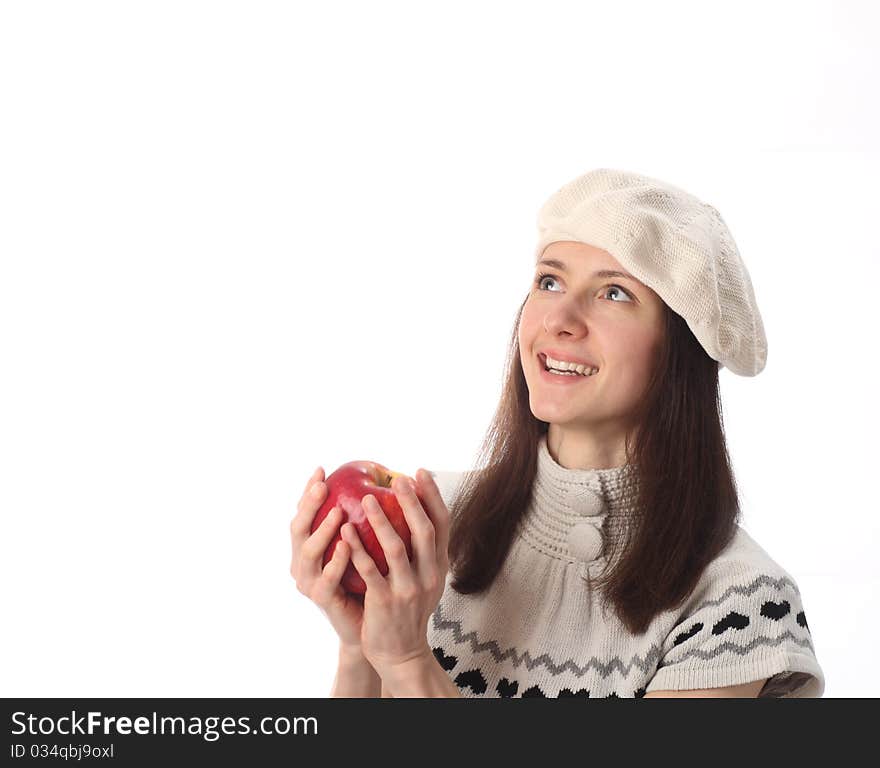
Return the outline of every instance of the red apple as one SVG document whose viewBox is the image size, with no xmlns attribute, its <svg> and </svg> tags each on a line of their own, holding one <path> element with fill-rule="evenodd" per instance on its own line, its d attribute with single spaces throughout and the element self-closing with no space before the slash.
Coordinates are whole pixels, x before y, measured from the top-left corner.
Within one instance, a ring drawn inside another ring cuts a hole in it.
<svg viewBox="0 0 880 768">
<path fill-rule="evenodd" d="M 387 576 L 389 569 L 382 547 L 368 519 L 361 499 L 369 493 L 375 497 L 389 521 L 405 545 L 407 556 L 412 561 L 411 534 L 401 506 L 391 486 L 394 477 L 403 476 L 374 461 L 353 461 L 342 465 L 325 479 L 328 493 L 326 499 L 317 512 L 311 527 L 312 534 L 335 505 L 343 513 L 339 528 L 348 521 L 353 524 L 365 549 L 371 556 L 381 574 Z M 341 581 L 343 589 L 354 595 L 363 595 L 366 591 L 366 585 L 350 560 Z M 326 566 L 342 538 L 338 530 L 324 553 L 322 567 Z M 418 496 L 419 500 L 426 510 L 425 502 Z"/>
</svg>

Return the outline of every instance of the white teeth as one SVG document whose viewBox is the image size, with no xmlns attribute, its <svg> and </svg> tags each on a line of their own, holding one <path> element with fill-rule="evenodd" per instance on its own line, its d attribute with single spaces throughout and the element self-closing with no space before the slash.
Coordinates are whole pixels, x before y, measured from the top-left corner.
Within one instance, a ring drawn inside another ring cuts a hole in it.
<svg viewBox="0 0 880 768">
<path fill-rule="evenodd" d="M 570 362 L 556 360 L 546 355 L 545 356 L 545 369 L 554 368 L 563 371 L 572 371 L 578 374 L 587 376 L 595 374 L 599 369 L 581 364 L 577 364 Z"/>
</svg>

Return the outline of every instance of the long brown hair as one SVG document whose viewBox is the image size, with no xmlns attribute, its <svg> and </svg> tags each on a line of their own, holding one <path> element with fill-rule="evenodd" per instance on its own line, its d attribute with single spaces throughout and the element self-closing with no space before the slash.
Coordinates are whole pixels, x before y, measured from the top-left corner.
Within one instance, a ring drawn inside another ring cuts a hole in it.
<svg viewBox="0 0 880 768">
<path fill-rule="evenodd" d="M 610 542 L 607 568 L 590 583 L 600 591 L 603 607 L 613 606 L 619 619 L 633 635 L 643 633 L 657 613 L 679 606 L 693 590 L 706 566 L 726 547 L 735 534 L 740 515 L 738 494 L 724 435 L 717 362 L 708 356 L 681 317 L 664 303 L 664 332 L 648 387 L 626 437 L 626 461 L 636 469 L 638 507 L 641 511 L 618 553 Z M 499 405 L 478 452 L 475 471 L 466 472 L 452 504 L 449 555 L 452 588 L 462 594 L 479 593 L 490 586 L 504 562 L 529 503 L 537 466 L 539 437 L 548 432 L 549 424 L 534 417 L 530 409 L 528 387 L 521 364 L 518 331 L 525 300 L 517 313 L 505 367 L 505 381 Z"/>
</svg>

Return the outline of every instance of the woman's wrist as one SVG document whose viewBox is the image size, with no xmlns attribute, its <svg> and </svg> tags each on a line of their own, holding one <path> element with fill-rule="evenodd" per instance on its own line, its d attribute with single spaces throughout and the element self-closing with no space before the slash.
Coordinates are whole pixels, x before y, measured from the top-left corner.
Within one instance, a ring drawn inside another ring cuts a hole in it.
<svg viewBox="0 0 880 768">
<path fill-rule="evenodd" d="M 361 660 L 366 661 L 360 645 L 348 645 L 340 642 L 339 649 L 339 656 L 340 660 L 344 660 L 354 662 Z"/>
<path fill-rule="evenodd" d="M 381 679 L 375 670 L 362 653 L 360 646 L 351 646 L 340 644 L 338 655 L 338 665 L 336 677 L 329 697 L 350 698 L 381 698 Z"/>
<path fill-rule="evenodd" d="M 383 671 L 382 680 L 394 698 L 462 698 L 459 688 L 439 664 L 431 649 L 427 649 L 426 653 Z"/>
</svg>

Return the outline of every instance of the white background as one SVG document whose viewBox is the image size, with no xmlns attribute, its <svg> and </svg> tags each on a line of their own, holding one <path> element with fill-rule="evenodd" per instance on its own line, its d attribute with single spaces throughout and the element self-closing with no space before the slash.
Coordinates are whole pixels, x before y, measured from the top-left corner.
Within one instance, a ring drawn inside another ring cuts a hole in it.
<svg viewBox="0 0 880 768">
<path fill-rule="evenodd" d="M 325 697 L 335 676 L 336 634 L 290 578 L 289 522 L 309 474 L 355 459 L 371 459 L 403 472 L 468 469 L 497 404 L 507 341 L 532 276 L 536 210 L 560 185 L 594 167 L 616 167 L 659 177 L 688 190 L 722 211 L 749 269 L 769 340 L 768 364 L 758 378 L 721 372 L 725 423 L 749 532 L 798 582 L 829 697 L 876 695 L 879 674 L 871 656 L 878 634 L 875 357 L 878 322 L 878 13 L 870 2 L 550 2 L 149 2 L 9 2 L 0 9 L 0 467 L 2 614 L 0 685 L 4 696 Z"/>
</svg>

